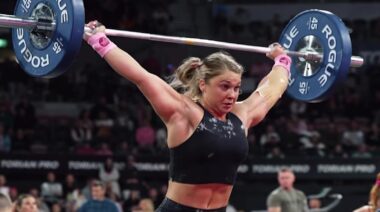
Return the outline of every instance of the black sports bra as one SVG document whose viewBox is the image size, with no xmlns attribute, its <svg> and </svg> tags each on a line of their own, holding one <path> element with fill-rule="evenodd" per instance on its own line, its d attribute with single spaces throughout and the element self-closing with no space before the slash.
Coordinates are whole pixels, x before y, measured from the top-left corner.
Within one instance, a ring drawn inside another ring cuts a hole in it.
<svg viewBox="0 0 380 212">
<path fill-rule="evenodd" d="M 228 113 L 226 122 L 221 121 L 212 116 L 208 111 L 204 109 L 204 115 L 197 128 L 187 141 L 176 147 L 170 149 L 170 167 L 169 174 L 172 181 L 191 184 L 221 183 L 226 184 L 234 184 L 236 177 L 239 164 L 244 161 L 248 153 L 248 143 L 245 133 L 245 129 L 240 119 L 232 113 Z"/>
</svg>

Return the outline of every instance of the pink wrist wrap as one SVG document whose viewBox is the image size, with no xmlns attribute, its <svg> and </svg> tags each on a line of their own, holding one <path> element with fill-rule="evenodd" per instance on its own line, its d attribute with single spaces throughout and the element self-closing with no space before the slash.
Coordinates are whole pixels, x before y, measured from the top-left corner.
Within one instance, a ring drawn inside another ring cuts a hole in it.
<svg viewBox="0 0 380 212">
<path fill-rule="evenodd" d="M 380 186 L 380 179 L 379 179 L 377 180 L 376 181 L 376 185 Z"/>
<path fill-rule="evenodd" d="M 109 40 L 105 34 L 106 33 L 100 32 L 97 33 L 93 35 L 88 38 L 87 43 L 92 46 L 92 47 L 102 58 L 112 49 L 116 47 L 116 46 L 113 42 Z"/>
<path fill-rule="evenodd" d="M 290 75 L 290 68 L 292 60 L 291 59 L 288 55 L 284 54 L 280 54 L 282 55 L 279 55 L 274 59 L 275 63 L 273 66 L 273 67 L 276 66 L 281 66 L 285 68 L 288 72 Z"/>
</svg>

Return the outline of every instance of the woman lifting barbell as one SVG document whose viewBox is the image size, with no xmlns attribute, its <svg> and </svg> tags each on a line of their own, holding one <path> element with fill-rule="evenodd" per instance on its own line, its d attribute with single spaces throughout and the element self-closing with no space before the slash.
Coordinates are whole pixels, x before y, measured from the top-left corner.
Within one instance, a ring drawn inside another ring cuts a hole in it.
<svg viewBox="0 0 380 212">
<path fill-rule="evenodd" d="M 240 90 L 243 67 L 235 61 L 233 57 L 225 52 L 216 52 L 203 59 L 192 57 L 185 60 L 175 72 L 169 85 L 157 76 L 151 74 L 142 67 L 127 53 L 116 46 L 104 33 L 105 27 L 95 20 L 86 25 L 93 31 L 86 32 L 84 38 L 100 56 L 104 58 L 115 71 L 135 84 L 149 101 L 158 115 L 166 125 L 168 135 L 167 144 L 170 150 L 170 179 L 166 197 L 156 211 L 225 211 L 229 200 L 236 177 L 239 164 L 246 158 L 248 151 L 247 134 L 249 128 L 257 125 L 274 105 L 287 88 L 291 61 L 290 57 L 286 55 L 284 49 L 278 44 L 272 45 L 267 57 L 274 59 L 275 63 L 271 71 L 260 83 L 257 89 L 246 99 L 240 102 L 237 101 Z"/>
</svg>

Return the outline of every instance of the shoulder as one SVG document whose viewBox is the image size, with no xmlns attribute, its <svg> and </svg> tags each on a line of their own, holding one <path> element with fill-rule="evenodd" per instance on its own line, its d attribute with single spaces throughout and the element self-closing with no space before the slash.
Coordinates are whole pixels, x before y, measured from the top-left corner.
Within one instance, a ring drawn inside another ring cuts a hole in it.
<svg viewBox="0 0 380 212">
<path fill-rule="evenodd" d="M 86 203 L 85 201 L 81 207 L 81 209 L 84 209 L 90 207 L 90 205 L 92 201 L 93 200 L 87 200 Z"/>
<path fill-rule="evenodd" d="M 295 193 L 296 191 L 297 195 L 304 196 L 306 197 L 305 193 L 302 191 L 298 189 L 295 189 Z"/>
<path fill-rule="evenodd" d="M 281 193 L 281 188 L 277 188 L 273 190 L 269 195 L 269 197 L 273 197 L 281 195 L 282 191 Z"/>
<path fill-rule="evenodd" d="M 105 201 L 103 202 L 111 207 L 116 207 L 116 203 L 109 199 L 105 199 L 107 200 L 103 200 Z"/>
</svg>

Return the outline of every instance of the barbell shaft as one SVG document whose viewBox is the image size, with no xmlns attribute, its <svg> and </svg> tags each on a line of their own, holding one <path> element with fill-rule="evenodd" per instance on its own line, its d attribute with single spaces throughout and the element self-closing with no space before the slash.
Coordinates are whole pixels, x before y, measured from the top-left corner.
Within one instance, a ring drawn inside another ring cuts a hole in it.
<svg viewBox="0 0 380 212">
<path fill-rule="evenodd" d="M 181 44 L 199 46 L 218 48 L 237 50 L 260 53 L 267 53 L 271 51 L 271 49 L 267 47 L 254 46 L 250 45 L 231 43 L 211 40 L 185 37 L 168 36 L 145 33 L 111 29 L 106 29 L 105 34 L 111 36 L 124 37 L 147 40 Z M 21 18 L 14 16 L 10 15 L 0 14 L 0 27 L 15 28 L 25 28 L 34 29 L 37 27 L 47 29 L 54 28 L 55 23 L 42 22 L 37 20 L 33 18 Z M 307 60 L 321 60 L 323 56 L 315 53 L 301 52 L 291 51 L 287 51 L 287 54 L 291 56 L 303 57 Z M 359 67 L 363 65 L 364 61 L 363 57 L 357 56 L 351 56 L 351 60 L 350 67 Z M 85 32 L 90 32 L 91 28 L 85 27 Z"/>
<path fill-rule="evenodd" d="M 50 21 L 45 21 L 38 20 L 32 17 L 26 18 L 21 18 L 11 15 L 0 14 L 0 27 L 7 28 L 28 28 L 31 30 L 38 28 L 39 29 L 50 30 L 54 30 L 55 28 L 56 23 L 54 21 L 48 22 Z"/>
<path fill-rule="evenodd" d="M 199 46 L 218 48 L 237 50 L 252 52 L 261 53 L 268 53 L 272 50 L 268 47 L 264 47 L 248 45 L 232 43 L 211 40 L 185 37 L 168 36 L 136 32 L 129 31 L 110 29 L 106 29 L 105 34 L 109 36 L 113 36 L 124 37 L 147 40 L 164 42 L 181 44 Z M 287 54 L 291 56 L 303 57 L 307 60 L 321 60 L 323 56 L 315 53 L 301 52 L 291 51 L 287 51 Z M 359 56 L 351 56 L 351 60 L 350 67 L 360 67 L 364 64 L 364 59 Z M 91 28 L 85 27 L 85 32 L 91 32 Z"/>
</svg>

